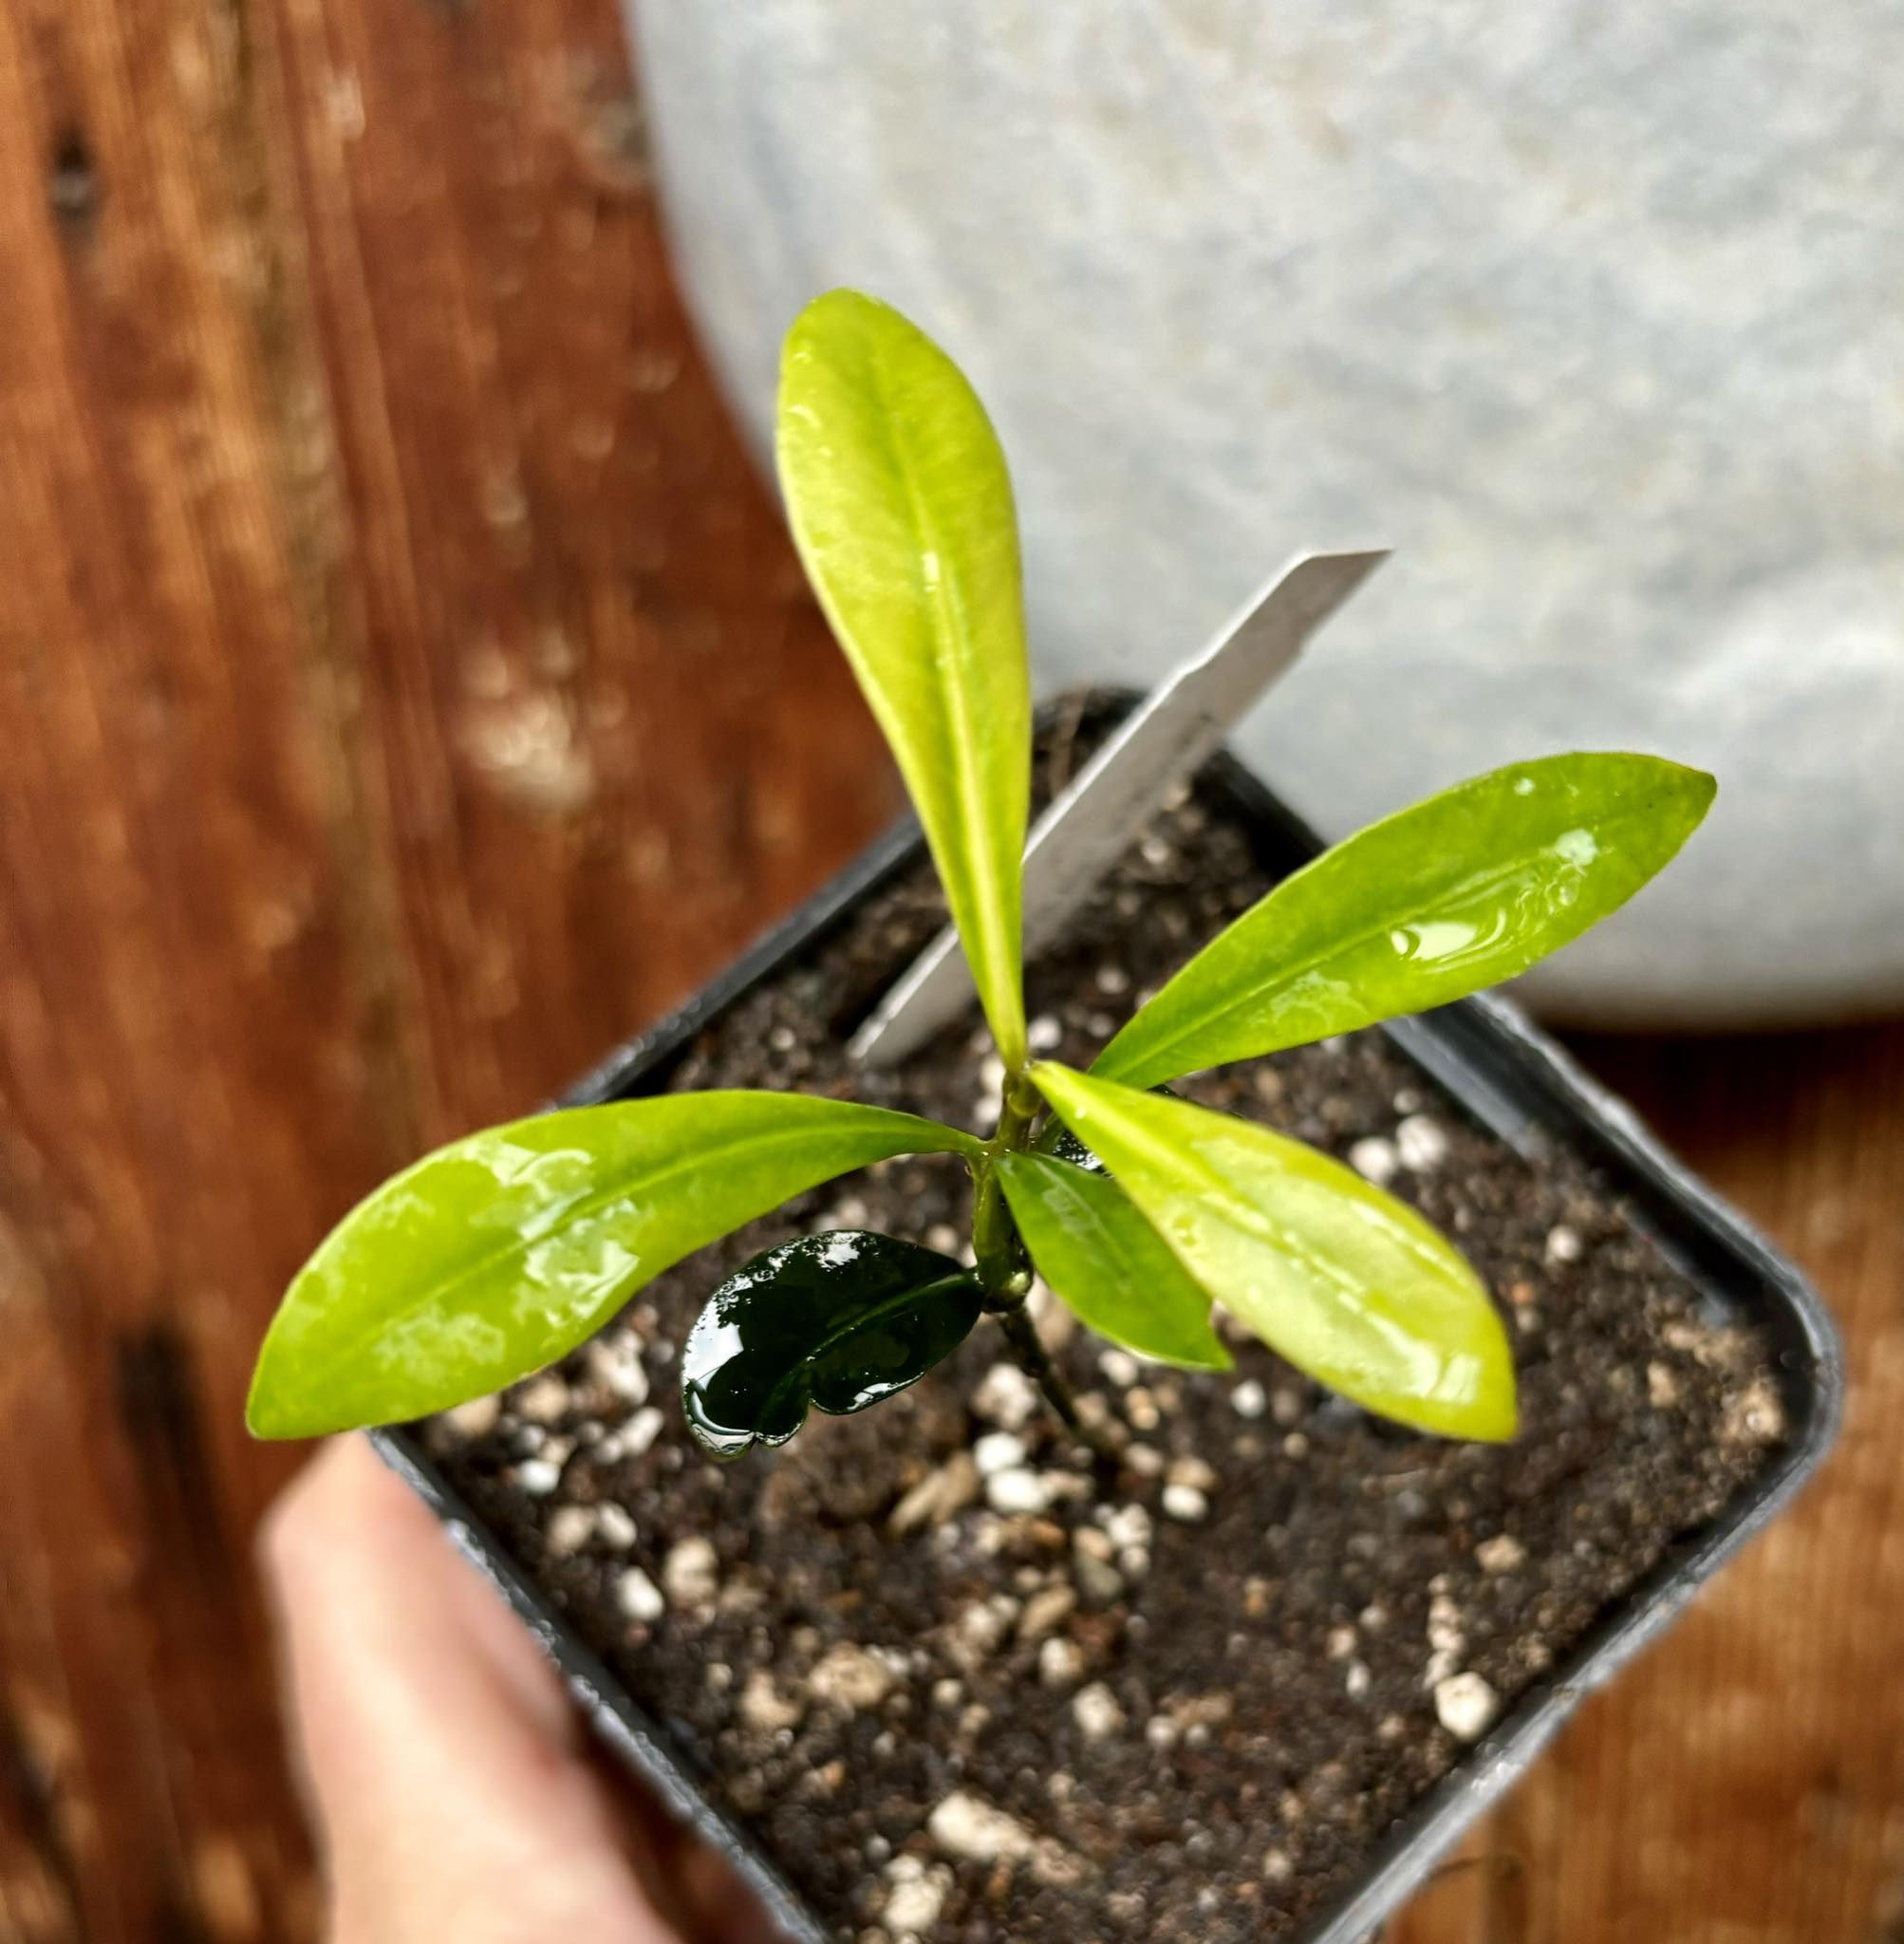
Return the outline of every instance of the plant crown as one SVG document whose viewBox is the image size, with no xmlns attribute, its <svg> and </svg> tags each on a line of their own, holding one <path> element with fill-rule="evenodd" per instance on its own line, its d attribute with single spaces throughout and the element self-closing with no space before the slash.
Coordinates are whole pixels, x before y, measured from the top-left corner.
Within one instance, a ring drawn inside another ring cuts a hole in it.
<svg viewBox="0 0 1904 1944">
<path fill-rule="evenodd" d="M 1498 1441 L 1517 1423 L 1513 1361 L 1498 1312 L 1474 1271 L 1446 1238 L 1405 1203 L 1302 1142 L 1161 1092 L 1169 1081 L 1445 1003 L 1518 974 L 1622 904 L 1671 860 L 1713 800 L 1710 776 L 1651 756 L 1613 753 L 1545 756 L 1475 777 L 1373 824 L 1279 884 L 1141 1005 L 1085 1072 L 1029 1054 L 1018 959 L 1033 738 L 1017 525 L 1002 448 L 974 390 L 943 350 L 885 303 L 842 290 L 811 303 L 786 339 L 777 415 L 777 464 L 800 558 L 910 791 L 1005 1072 L 999 1120 L 985 1135 L 848 1100 L 747 1090 L 671 1094 L 550 1112 L 455 1140 L 386 1182 L 341 1222 L 292 1280 L 261 1350 L 247 1413 L 256 1435 L 294 1437 L 416 1417 L 495 1391 L 575 1349 L 645 1283 L 694 1251 L 834 1176 L 903 1154 L 959 1155 L 975 1184 L 971 1262 L 906 1240 L 851 1229 L 800 1236 L 760 1253 L 711 1293 L 682 1349 L 682 1401 L 693 1434 L 721 1458 L 792 1437 L 811 1407 L 841 1414 L 868 1407 L 919 1379 L 989 1316 L 1073 1428 L 1085 1430 L 1025 1309 L 1035 1271 L 1091 1330 L 1146 1359 L 1204 1371 L 1229 1366 L 1213 1303 L 1301 1370 L 1372 1411 L 1428 1432 Z"/>
</svg>

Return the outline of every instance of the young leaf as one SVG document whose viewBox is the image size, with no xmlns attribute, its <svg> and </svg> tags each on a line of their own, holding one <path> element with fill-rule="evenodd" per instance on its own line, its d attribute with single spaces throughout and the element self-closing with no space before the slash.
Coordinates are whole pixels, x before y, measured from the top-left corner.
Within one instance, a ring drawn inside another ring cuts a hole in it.
<svg viewBox="0 0 1904 1944">
<path fill-rule="evenodd" d="M 914 1383 L 962 1341 L 981 1313 L 977 1275 L 954 1259 L 907 1242 L 866 1231 L 838 1230 L 797 1238 L 756 1256 L 714 1291 L 694 1325 L 682 1354 L 682 1400 L 689 1427 L 700 1443 L 719 1459 L 737 1458 L 756 1443 L 783 1444 L 802 1426 L 810 1404 L 834 1415 L 855 1412 Z"/>
<path fill-rule="evenodd" d="M 1210 1296 L 1194 1280 L 1119 1186 L 1106 1174 L 1040 1153 L 1006 1152 L 996 1159 L 1009 1206 L 1035 1263 L 1053 1290 L 1096 1333 L 1143 1357 L 1191 1369 L 1228 1370 L 1233 1361 L 1210 1324 Z"/>
<path fill-rule="evenodd" d="M 1402 1014 L 1428 1010 L 1519 974 L 1623 904 L 1671 859 L 1703 817 L 1717 789 L 1710 776 L 1650 756 L 1581 753 L 1518 763 L 1469 780 L 1364 829 L 1285 880 L 1193 959 L 1114 1037 L 1091 1071 L 1142 1089 L 1192 1071 L 1315 1040 Z"/>
<path fill-rule="evenodd" d="M 411 1418 L 473 1398 L 554 1360 L 588 1336 L 634 1291 L 684 1256 L 817 1183 L 876 1160 L 904 1153 L 977 1150 L 970 1135 L 908 1114 L 812 1096 L 734 1091 L 663 1096 L 548 1113 L 474 1134 L 428 1155 L 378 1188 L 335 1228 L 294 1279 L 268 1333 L 253 1378 L 246 1417 L 255 1436 L 298 1437 Z"/>
<path fill-rule="evenodd" d="M 1028 816 L 1031 716 L 1016 520 L 1004 456 L 980 401 L 950 358 L 893 308 L 852 290 L 836 290 L 811 303 L 792 327 L 783 350 L 776 427 L 776 459 L 796 545 L 812 585 L 896 758 L 924 830 L 982 1003 L 1007 1067 L 1020 1067 L 1026 1055 L 1021 981 L 1021 866 Z"/>
<path fill-rule="evenodd" d="M 1514 1374 L 1505 1333 L 1486 1293 L 1462 1256 L 1422 1217 L 1328 1157 L 1256 1124 L 1041 1062 L 1031 1075 L 1070 1128 L 1103 1160 L 1185 1268 L 1206 1291 L 1290 1362 L 1369 1410 L 1425 1430 L 1488 1441 L 1511 1437 L 1516 1420 Z"/>
</svg>

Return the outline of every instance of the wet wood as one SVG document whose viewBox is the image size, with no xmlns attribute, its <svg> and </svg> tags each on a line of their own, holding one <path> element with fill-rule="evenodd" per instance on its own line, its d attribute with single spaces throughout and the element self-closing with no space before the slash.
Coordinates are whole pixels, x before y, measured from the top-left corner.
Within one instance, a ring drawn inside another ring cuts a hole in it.
<svg viewBox="0 0 1904 1944">
<path fill-rule="evenodd" d="M 533 1102 L 697 981 L 851 851 L 896 806 L 888 773 L 695 351 L 666 272 L 617 24 L 608 0 L 0 0 L 0 1938 L 24 1944 L 238 1944 L 314 1935 L 310 1868 L 283 1770 L 248 1533 L 293 1456 L 248 1444 L 238 1415 L 251 1350 L 284 1277 L 329 1217 L 417 1147 Z M 1559 1748 L 1484 1836 L 1487 1865 L 1444 1879 L 1396 1934 L 1420 1940 L 1680 1936 L 1868 1940 L 1899 1935 L 1904 1685 L 1889 1677 L 1904 1580 L 1899 1542 L 1904 1036 L 1877 1031 L 1749 1046 L 1593 1049 L 1686 1149 L 1818 1273 L 1845 1320 L 1861 1392 L 1829 1479 Z"/>
</svg>

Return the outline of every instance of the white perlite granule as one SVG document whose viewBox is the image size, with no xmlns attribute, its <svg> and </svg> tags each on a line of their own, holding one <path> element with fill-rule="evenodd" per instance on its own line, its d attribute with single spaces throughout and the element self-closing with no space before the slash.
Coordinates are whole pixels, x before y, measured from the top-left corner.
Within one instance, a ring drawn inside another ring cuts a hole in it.
<svg viewBox="0 0 1904 1944">
<path fill-rule="evenodd" d="M 1583 1252 L 1583 1243 L 1577 1231 L 1563 1223 L 1556 1225 L 1549 1231 L 1545 1243 L 1545 1257 L 1550 1263 L 1560 1264 L 1571 1263 L 1579 1260 Z"/>
<path fill-rule="evenodd" d="M 1498 1574 L 1512 1572 L 1524 1563 L 1526 1558 L 1525 1547 L 1510 1534 L 1501 1534 L 1481 1542 L 1475 1550 L 1476 1560 L 1485 1573 Z"/>
<path fill-rule="evenodd" d="M 1045 1477 L 1023 1467 L 1013 1467 L 997 1472 L 985 1480 L 986 1498 L 993 1510 L 1003 1515 L 1033 1515 L 1046 1511 L 1054 1493 Z"/>
<path fill-rule="evenodd" d="M 1372 1136 L 1358 1140 L 1352 1145 L 1348 1153 L 1350 1164 L 1358 1173 L 1377 1186 L 1384 1186 L 1392 1180 L 1400 1166 L 1400 1158 L 1393 1144 L 1380 1137 Z"/>
<path fill-rule="evenodd" d="M 1119 1731 L 1127 1725 L 1125 1713 L 1108 1686 L 1098 1681 L 1082 1690 L 1073 1697 L 1072 1705 L 1073 1716 L 1080 1730 L 1088 1740 L 1102 1740 Z"/>
<path fill-rule="evenodd" d="M 809 1682 L 811 1692 L 821 1701 L 849 1713 L 877 1708 L 896 1685 L 893 1671 L 871 1653 L 847 1642 L 833 1647 L 812 1672 Z"/>
<path fill-rule="evenodd" d="M 474 1439 L 484 1435 L 494 1428 L 500 1414 L 501 1401 L 499 1395 L 492 1393 L 473 1400 L 443 1412 L 441 1421 L 447 1423 L 460 1438 Z"/>
<path fill-rule="evenodd" d="M 596 1534 L 603 1544 L 613 1550 L 624 1551 L 633 1544 L 638 1535 L 635 1523 L 625 1507 L 616 1503 L 606 1501 L 597 1505 L 595 1519 Z"/>
<path fill-rule="evenodd" d="M 1417 1113 L 1405 1118 L 1395 1130 L 1395 1149 L 1402 1165 L 1412 1171 L 1421 1172 L 1436 1168 L 1447 1158 L 1449 1150 L 1448 1135 L 1439 1122 L 1425 1114 Z"/>
<path fill-rule="evenodd" d="M 1208 1515 L 1209 1504 L 1204 1492 L 1195 1486 L 1184 1484 L 1167 1484 L 1161 1494 L 1162 1506 L 1167 1515 L 1176 1522 L 1189 1523 L 1200 1523 Z"/>
<path fill-rule="evenodd" d="M 558 1507 L 551 1516 L 544 1532 L 545 1548 L 551 1557 L 568 1557 L 586 1546 L 594 1534 L 597 1515 L 593 1506 L 569 1505 Z"/>
<path fill-rule="evenodd" d="M 1027 1374 L 1016 1365 L 1003 1362 L 993 1365 L 980 1383 L 971 1399 L 972 1409 L 980 1416 L 1009 1431 L 1022 1429 L 1041 1407 L 1038 1393 Z"/>
<path fill-rule="evenodd" d="M 944 1865 L 926 1866 L 920 1859 L 904 1853 L 890 1860 L 886 1873 L 889 1887 L 881 1916 L 887 1931 L 901 1944 L 921 1936 L 937 1924 L 952 1881 L 950 1872 Z"/>
<path fill-rule="evenodd" d="M 713 1543 L 704 1537 L 695 1536 L 681 1541 L 669 1551 L 663 1565 L 662 1580 L 668 1598 L 684 1605 L 701 1605 L 713 1601 L 719 1590 L 719 1559 Z"/>
<path fill-rule="evenodd" d="M 641 1567 L 630 1567 L 622 1574 L 616 1583 L 616 1598 L 621 1610 L 630 1619 L 641 1622 L 652 1622 L 665 1611 L 666 1602 L 660 1589 Z"/>
<path fill-rule="evenodd" d="M 1045 1639 L 1040 1646 L 1038 1660 L 1039 1676 L 1044 1685 L 1055 1688 L 1072 1685 L 1083 1675 L 1085 1661 L 1081 1649 L 1066 1636 L 1054 1636 Z"/>
<path fill-rule="evenodd" d="M 1034 1841 L 1029 1832 L 1013 1818 L 979 1797 L 957 1791 L 936 1804 L 927 1820 L 927 1831 L 941 1849 L 953 1856 L 978 1861 L 1019 1859 L 1030 1855 Z"/>
<path fill-rule="evenodd" d="M 972 1446 L 972 1454 L 980 1476 L 989 1477 L 999 1472 L 1023 1465 L 1028 1450 L 1022 1440 L 1011 1431 L 1000 1430 L 981 1435 Z"/>
<path fill-rule="evenodd" d="M 1469 1672 L 1453 1674 L 1437 1682 L 1434 1689 L 1435 1710 L 1443 1728 L 1462 1741 L 1471 1742 L 1480 1738 L 1493 1723 L 1499 1711 L 1499 1699 L 1490 1683 L 1479 1673 Z"/>
</svg>

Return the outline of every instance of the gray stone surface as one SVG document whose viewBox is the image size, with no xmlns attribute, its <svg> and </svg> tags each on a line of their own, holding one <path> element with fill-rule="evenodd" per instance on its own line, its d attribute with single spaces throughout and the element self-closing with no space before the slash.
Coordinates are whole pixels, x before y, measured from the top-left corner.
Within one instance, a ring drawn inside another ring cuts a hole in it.
<svg viewBox="0 0 1904 1944">
<path fill-rule="evenodd" d="M 1685 0 L 1673 7 L 1230 0 L 1003 0 L 971 10 L 926 0 L 640 0 L 639 38 L 677 248 L 703 327 L 754 436 L 765 440 L 779 335 L 801 302 L 831 283 L 859 283 L 913 313 L 964 362 L 997 416 L 1017 478 L 1041 675 L 1154 679 L 1293 549 L 1390 542 L 1401 551 L 1250 722 L 1241 741 L 1284 794 L 1332 832 L 1496 761 L 1567 746 L 1649 747 L 1716 770 L 1721 803 L 1673 875 L 1539 977 L 1549 1011 L 1616 1022 L 1762 1023 L 1876 1010 L 1904 1002 L 1904 1 Z"/>
</svg>

